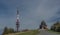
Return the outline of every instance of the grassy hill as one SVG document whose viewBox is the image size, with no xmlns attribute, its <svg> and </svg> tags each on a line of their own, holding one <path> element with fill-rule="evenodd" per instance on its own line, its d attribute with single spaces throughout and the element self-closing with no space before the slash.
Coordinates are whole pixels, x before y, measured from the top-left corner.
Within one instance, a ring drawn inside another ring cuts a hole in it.
<svg viewBox="0 0 60 35">
<path fill-rule="evenodd" d="M 6 34 L 4 35 L 35 35 L 39 33 L 39 31 L 37 30 L 30 30 L 32 31 L 20 32 L 16 33 Z"/>
</svg>

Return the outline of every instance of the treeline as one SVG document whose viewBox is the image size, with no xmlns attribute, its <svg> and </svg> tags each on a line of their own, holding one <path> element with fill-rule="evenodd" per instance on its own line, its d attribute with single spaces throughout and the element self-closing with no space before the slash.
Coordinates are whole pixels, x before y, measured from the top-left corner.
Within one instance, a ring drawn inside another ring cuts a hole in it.
<svg viewBox="0 0 60 35">
<path fill-rule="evenodd" d="M 15 29 L 11 28 L 5 27 L 3 31 L 2 35 L 13 33 L 17 33 L 17 31 L 13 30 Z M 20 32 L 22 32 L 30 31 L 28 30 L 30 29 L 25 29 Z M 19 32 L 21 31 L 18 31 Z"/>
<path fill-rule="evenodd" d="M 13 28 L 9 28 L 5 27 L 3 32 L 2 35 L 8 34 L 11 33 L 15 33 L 14 29 Z"/>
<path fill-rule="evenodd" d="M 60 22 L 58 21 L 52 25 L 51 28 L 52 31 L 60 32 Z"/>
</svg>

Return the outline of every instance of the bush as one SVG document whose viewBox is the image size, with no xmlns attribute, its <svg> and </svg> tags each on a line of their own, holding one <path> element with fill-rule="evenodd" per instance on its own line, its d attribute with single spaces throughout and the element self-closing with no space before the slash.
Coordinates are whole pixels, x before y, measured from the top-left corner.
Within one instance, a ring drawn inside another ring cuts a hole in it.
<svg viewBox="0 0 60 35">
<path fill-rule="evenodd" d="M 59 22 L 55 22 L 57 23 L 53 24 L 53 26 L 51 26 L 51 30 L 53 31 L 60 32 L 60 23 Z"/>
<path fill-rule="evenodd" d="M 60 27 L 58 27 L 56 31 L 59 32 L 60 32 Z"/>
<path fill-rule="evenodd" d="M 2 35 L 12 33 L 14 33 L 14 29 L 5 27 L 3 32 Z"/>
</svg>

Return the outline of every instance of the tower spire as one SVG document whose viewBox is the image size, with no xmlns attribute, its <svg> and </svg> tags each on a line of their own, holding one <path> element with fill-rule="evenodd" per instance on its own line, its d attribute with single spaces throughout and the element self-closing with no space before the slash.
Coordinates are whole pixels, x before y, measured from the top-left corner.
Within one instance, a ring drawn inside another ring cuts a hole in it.
<svg viewBox="0 0 60 35">
<path fill-rule="evenodd" d="M 19 12 L 17 8 L 17 14 L 16 23 L 17 33 L 19 30 Z"/>
</svg>

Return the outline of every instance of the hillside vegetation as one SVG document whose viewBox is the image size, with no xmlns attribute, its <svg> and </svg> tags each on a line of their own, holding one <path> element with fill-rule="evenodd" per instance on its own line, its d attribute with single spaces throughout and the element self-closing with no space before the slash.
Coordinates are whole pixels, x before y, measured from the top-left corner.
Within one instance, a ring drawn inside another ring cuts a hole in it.
<svg viewBox="0 0 60 35">
<path fill-rule="evenodd" d="M 54 23 L 51 27 L 51 30 L 56 32 L 60 32 L 60 22 L 58 22 Z"/>
</svg>

